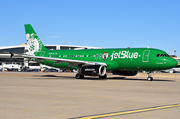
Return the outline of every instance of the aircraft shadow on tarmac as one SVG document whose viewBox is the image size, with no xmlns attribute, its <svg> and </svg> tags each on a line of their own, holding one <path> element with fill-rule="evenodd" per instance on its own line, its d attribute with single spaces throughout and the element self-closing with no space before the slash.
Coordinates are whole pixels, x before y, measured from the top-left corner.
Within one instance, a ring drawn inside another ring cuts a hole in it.
<svg viewBox="0 0 180 119">
<path fill-rule="evenodd" d="M 132 80 L 143 81 L 147 81 L 147 79 L 143 79 L 135 78 L 129 78 L 123 77 L 125 78 L 120 77 L 122 78 L 118 77 L 114 77 L 110 78 L 106 78 L 108 79 L 112 80 L 110 79 L 115 80 Z M 158 78 L 160 79 L 155 79 L 155 77 L 153 81 L 162 81 L 171 82 L 175 82 L 175 80 L 171 80 L 160 78 L 162 79 Z"/>
<path fill-rule="evenodd" d="M 100 79 L 97 77 L 84 77 L 84 79 L 76 79 L 77 80 L 98 80 L 99 82 L 99 80 L 103 81 L 108 80 L 131 80 L 136 81 L 134 80 L 141 81 L 147 81 L 147 79 L 132 78 L 120 77 L 111 77 L 104 79 Z M 73 79 L 74 79 L 76 78 L 72 76 L 63 76 L 49 75 L 44 75 L 40 76 L 38 75 L 34 75 L 34 77 L 42 77 L 46 77 L 46 79 L 65 79 L 63 78 L 68 79 L 66 78 Z M 155 79 L 155 77 L 153 81 L 160 81 L 171 82 L 175 82 L 175 80 L 170 80 L 161 78 Z M 39 79 L 41 78 L 37 78 Z"/>
<path fill-rule="evenodd" d="M 74 77 L 70 76 L 63 76 L 49 75 L 43 75 L 41 76 L 37 75 L 32 76 L 35 77 L 45 77 L 46 80 L 47 79 L 61 79 L 65 78 L 76 79 Z M 41 79 L 39 78 L 33 78 L 36 79 Z M 44 78 L 40 78 L 43 79 L 44 79 Z M 50 78 L 48 78 L 48 77 L 49 77 Z"/>
</svg>

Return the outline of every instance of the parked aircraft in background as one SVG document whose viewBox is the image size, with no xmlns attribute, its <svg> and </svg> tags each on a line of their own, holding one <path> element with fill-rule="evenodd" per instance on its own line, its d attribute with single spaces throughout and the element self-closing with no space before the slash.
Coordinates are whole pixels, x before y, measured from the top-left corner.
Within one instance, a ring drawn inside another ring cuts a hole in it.
<svg viewBox="0 0 180 119">
<path fill-rule="evenodd" d="M 148 72 L 148 76 L 147 80 L 151 81 L 154 79 L 150 76 L 151 71 L 158 70 L 163 70 L 175 67 L 177 65 L 177 61 L 169 56 L 166 52 L 163 51 L 158 49 L 148 48 L 129 48 L 107 49 L 96 49 L 74 50 L 50 50 L 46 49 L 36 33 L 30 24 L 25 24 L 25 29 L 28 48 L 28 52 L 23 54 L 23 57 L 28 58 L 32 60 L 42 64 L 59 68 L 71 68 L 78 69 L 78 72 L 75 77 L 80 79 L 84 78 L 84 75 L 91 76 L 99 76 L 99 78 L 105 78 L 107 77 L 106 72 L 107 70 L 111 70 L 113 74 L 129 76 L 135 76 L 138 72 L 139 71 L 146 71 Z"/>
</svg>

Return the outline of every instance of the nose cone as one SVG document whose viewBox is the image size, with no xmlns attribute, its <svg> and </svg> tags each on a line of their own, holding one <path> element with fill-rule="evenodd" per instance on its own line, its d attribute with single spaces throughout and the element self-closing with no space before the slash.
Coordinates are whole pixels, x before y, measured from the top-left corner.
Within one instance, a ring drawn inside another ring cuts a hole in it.
<svg viewBox="0 0 180 119">
<path fill-rule="evenodd" d="M 172 59 L 168 60 L 167 65 L 169 68 L 172 68 L 178 65 L 178 63 L 175 59 L 171 58 Z"/>
</svg>

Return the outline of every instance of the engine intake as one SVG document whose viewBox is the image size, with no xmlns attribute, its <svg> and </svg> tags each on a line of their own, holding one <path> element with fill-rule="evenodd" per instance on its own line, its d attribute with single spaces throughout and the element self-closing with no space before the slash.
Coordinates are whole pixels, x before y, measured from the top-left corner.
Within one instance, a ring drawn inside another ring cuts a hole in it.
<svg viewBox="0 0 180 119">
<path fill-rule="evenodd" d="M 104 76 L 106 73 L 106 67 L 103 65 L 90 65 L 86 66 L 82 66 L 79 70 L 79 74 L 81 74 L 91 76 Z"/>
<path fill-rule="evenodd" d="M 133 76 L 137 75 L 138 71 L 127 71 L 117 70 L 113 70 L 113 72 L 112 73 L 116 75 L 120 75 L 129 76 Z"/>
</svg>

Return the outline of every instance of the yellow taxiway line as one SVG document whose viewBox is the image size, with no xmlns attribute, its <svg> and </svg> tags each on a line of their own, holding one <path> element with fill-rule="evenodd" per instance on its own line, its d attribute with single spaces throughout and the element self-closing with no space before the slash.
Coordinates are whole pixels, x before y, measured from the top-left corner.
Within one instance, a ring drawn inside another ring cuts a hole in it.
<svg viewBox="0 0 180 119">
<path fill-rule="evenodd" d="M 115 116 L 127 114 L 137 113 L 142 112 L 150 111 L 164 109 L 178 107 L 180 107 L 180 104 L 172 104 L 174 105 L 170 105 L 162 106 L 154 107 L 142 109 L 133 110 L 129 111 L 119 112 L 114 112 L 105 114 L 93 115 L 95 116 L 91 115 L 93 116 L 87 116 L 75 118 L 76 119 L 94 119 L 106 117 Z"/>
</svg>

